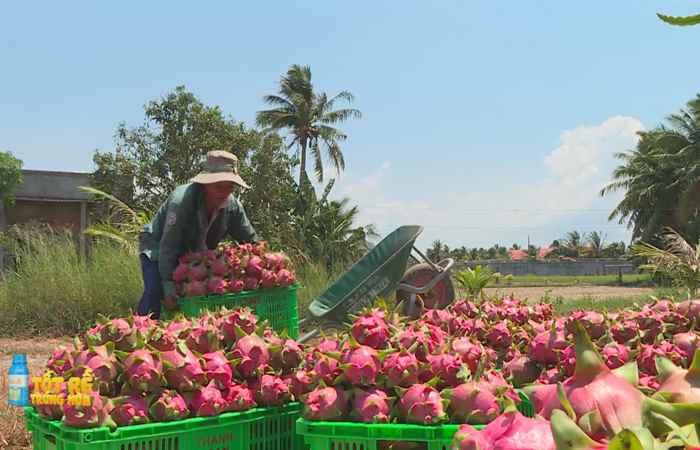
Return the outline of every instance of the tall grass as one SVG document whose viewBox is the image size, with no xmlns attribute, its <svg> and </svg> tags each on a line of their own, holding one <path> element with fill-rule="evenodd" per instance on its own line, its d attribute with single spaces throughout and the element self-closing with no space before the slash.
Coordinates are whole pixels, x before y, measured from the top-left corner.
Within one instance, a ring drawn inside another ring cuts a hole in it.
<svg viewBox="0 0 700 450">
<path fill-rule="evenodd" d="M 134 309 L 142 291 L 140 268 L 137 256 L 104 240 L 95 241 L 90 247 L 89 258 L 81 258 L 77 244 L 69 232 L 42 228 L 16 229 L 10 247 L 14 257 L 14 264 L 0 275 L 0 335 L 11 336 L 47 335 L 73 335 L 84 330 L 93 323 L 98 313 L 109 315 L 123 315 Z"/>
</svg>

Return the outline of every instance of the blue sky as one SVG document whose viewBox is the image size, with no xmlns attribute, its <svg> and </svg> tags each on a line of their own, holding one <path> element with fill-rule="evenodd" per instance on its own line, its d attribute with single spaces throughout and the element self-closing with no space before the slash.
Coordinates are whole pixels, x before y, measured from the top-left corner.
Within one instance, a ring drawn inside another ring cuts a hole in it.
<svg viewBox="0 0 700 450">
<path fill-rule="evenodd" d="M 274 92 L 280 75 L 293 63 L 311 65 L 315 87 L 332 95 L 344 88 L 354 93 L 363 118 L 342 126 L 350 137 L 344 147 L 347 165 L 334 190 L 337 196 L 348 196 L 361 207 L 362 221 L 375 223 L 383 235 L 402 224 L 423 224 L 422 247 L 439 238 L 451 246 L 489 246 L 494 243 L 545 244 L 571 230 L 604 232 L 608 241 L 629 239 L 626 229 L 606 218 L 619 197 L 601 198 L 596 194 L 615 166 L 612 153 L 634 147 L 636 131 L 656 126 L 700 91 L 698 50 L 700 27 L 680 28 L 664 25 L 654 16 L 657 11 L 675 15 L 698 13 L 698 1 L 667 1 L 565 2 L 552 0 L 508 2 L 418 1 L 300 2 L 187 2 L 6 2 L 0 11 L 0 149 L 13 151 L 31 169 L 91 171 L 93 150 L 112 150 L 117 123 L 135 126 L 143 121 L 143 105 L 183 84 L 205 102 L 252 126 L 263 95 Z"/>
</svg>

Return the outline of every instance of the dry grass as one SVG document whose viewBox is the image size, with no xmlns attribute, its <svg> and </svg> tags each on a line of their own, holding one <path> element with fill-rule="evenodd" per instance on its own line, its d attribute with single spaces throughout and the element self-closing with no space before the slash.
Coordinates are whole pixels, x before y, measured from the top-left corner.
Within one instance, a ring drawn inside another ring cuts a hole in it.
<svg viewBox="0 0 700 450">
<path fill-rule="evenodd" d="M 48 356 L 54 348 L 61 344 L 67 344 L 70 339 L 37 339 L 33 340 L 27 339 L 20 340 L 6 339 L 0 339 L 0 449 L 31 449 L 31 437 L 26 428 L 21 410 L 7 405 L 8 387 L 7 373 L 10 366 L 13 353 L 23 353 L 27 355 L 30 373 L 39 373 L 45 364 Z"/>
</svg>

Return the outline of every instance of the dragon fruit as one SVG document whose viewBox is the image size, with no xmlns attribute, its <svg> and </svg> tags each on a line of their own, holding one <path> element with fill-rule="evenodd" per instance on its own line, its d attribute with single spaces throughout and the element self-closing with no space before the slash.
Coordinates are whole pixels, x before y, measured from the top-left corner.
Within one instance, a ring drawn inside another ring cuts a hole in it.
<svg viewBox="0 0 700 450">
<path fill-rule="evenodd" d="M 180 263 L 175 269 L 172 274 L 172 280 L 176 283 L 181 283 L 185 281 L 189 278 L 189 270 L 190 268 L 188 264 L 184 263 Z"/>
<path fill-rule="evenodd" d="M 692 322 L 694 319 L 698 323 L 700 323 L 700 299 L 692 299 L 681 302 L 676 305 L 676 312 L 686 318 L 687 320 Z"/>
<path fill-rule="evenodd" d="M 593 311 L 576 311 L 571 314 L 566 326 L 568 332 L 573 332 L 573 324 L 577 319 L 588 333 L 591 339 L 598 339 L 606 332 L 607 328 L 605 316 L 599 312 Z"/>
<path fill-rule="evenodd" d="M 475 450 L 555 450 L 556 448 L 549 421 L 540 419 L 528 418 L 516 411 L 508 411 L 489 424 L 483 430 L 478 431 L 468 425 L 462 425 L 454 437 L 452 449 L 464 450 L 468 449 Z"/>
<path fill-rule="evenodd" d="M 203 364 L 206 376 L 207 383 L 213 381 L 221 390 L 230 384 L 233 376 L 232 368 L 230 363 L 227 359 L 225 354 L 221 351 L 209 353 L 202 355 L 204 364 Z"/>
<path fill-rule="evenodd" d="M 439 353 L 444 348 L 445 344 L 446 333 L 441 328 L 428 324 L 416 322 L 409 328 L 402 330 L 395 338 L 399 348 L 409 348 L 415 345 L 416 349 L 415 354 L 419 361 L 427 362 L 427 355 Z"/>
<path fill-rule="evenodd" d="M 355 385 L 369 386 L 374 384 L 381 365 L 378 353 L 374 348 L 363 345 L 359 345 L 344 352 L 342 356 L 342 360 L 341 369 L 348 382 Z"/>
<path fill-rule="evenodd" d="M 391 401 L 385 391 L 375 388 L 365 390 L 356 389 L 353 393 L 353 416 L 366 423 L 388 423 L 391 415 Z"/>
<path fill-rule="evenodd" d="M 471 372 L 475 372 L 484 352 L 484 348 L 478 343 L 473 342 L 469 337 L 461 337 L 453 340 L 451 344 L 452 351 L 461 356 L 462 360 L 466 363 Z"/>
<path fill-rule="evenodd" d="M 234 412 L 245 411 L 258 405 L 255 400 L 253 391 L 245 385 L 239 384 L 231 384 L 224 392 L 224 398 L 226 405 L 225 410 Z"/>
<path fill-rule="evenodd" d="M 143 424 L 149 422 L 148 411 L 148 400 L 141 396 L 132 396 L 112 399 L 114 407 L 110 414 L 115 423 L 119 426 L 123 426 Z"/>
<path fill-rule="evenodd" d="M 419 369 L 419 363 L 415 355 L 406 349 L 404 349 L 399 352 L 390 354 L 383 360 L 382 371 L 386 375 L 389 387 L 396 387 L 394 386 L 406 387 L 418 383 Z"/>
<path fill-rule="evenodd" d="M 427 355 L 428 362 L 430 366 L 431 370 L 426 372 L 427 378 L 420 381 L 426 382 L 436 376 L 441 380 L 440 386 L 447 386 L 454 387 L 462 383 L 469 373 L 469 369 L 459 356 L 447 353 L 437 355 Z"/>
<path fill-rule="evenodd" d="M 246 291 L 252 291 L 258 289 L 260 285 L 260 279 L 256 277 L 248 276 L 246 276 L 243 280 L 244 285 L 243 289 Z"/>
<path fill-rule="evenodd" d="M 210 270 L 213 275 L 217 277 L 223 277 L 229 272 L 229 268 L 223 257 L 218 257 L 211 261 L 210 262 Z"/>
<path fill-rule="evenodd" d="M 220 277 L 214 276 L 209 279 L 207 283 L 207 292 L 210 294 L 220 295 L 225 294 L 228 290 L 228 282 L 224 279 Z"/>
<path fill-rule="evenodd" d="M 185 399 L 177 392 L 173 390 L 163 390 L 149 408 L 150 417 L 157 422 L 166 422 L 180 420 L 189 417 L 189 411 Z"/>
<path fill-rule="evenodd" d="M 84 350 L 74 356 L 74 361 L 75 365 L 73 369 L 67 372 L 70 376 L 81 377 L 84 373 L 86 369 L 90 369 L 94 378 L 97 383 L 100 394 L 107 396 L 113 395 L 115 390 L 115 384 L 117 377 L 117 361 L 111 350 L 111 346 L 98 346 L 92 347 L 88 350 Z"/>
<path fill-rule="evenodd" d="M 493 348 L 502 350 L 510 346 L 512 342 L 512 335 L 510 330 L 506 321 L 502 321 L 492 326 L 488 333 L 486 335 L 486 339 L 489 345 Z"/>
<path fill-rule="evenodd" d="M 574 375 L 561 384 L 563 396 L 580 425 L 586 424 L 586 433 L 592 438 L 598 440 L 611 437 L 625 428 L 638 428 L 643 426 L 645 415 L 649 412 L 655 412 L 666 416 L 681 426 L 691 423 L 700 411 L 700 404 L 695 405 L 677 404 L 672 405 L 646 398 L 630 381 L 630 377 L 636 379 L 636 370 L 632 377 L 629 373 L 633 366 L 624 366 L 613 372 L 607 367 L 593 346 L 585 330 L 579 323 L 574 322 L 574 335 L 576 342 L 576 367 Z M 555 385 L 544 385 L 525 388 L 535 407 L 536 412 L 545 418 L 551 417 L 552 411 L 563 407 Z"/>
<path fill-rule="evenodd" d="M 220 391 L 212 381 L 208 385 L 199 388 L 189 395 L 191 396 L 189 407 L 192 413 L 196 416 L 200 417 L 215 416 L 225 411 L 227 405 Z"/>
<path fill-rule="evenodd" d="M 156 392 L 160 391 L 163 380 L 163 368 L 160 360 L 149 351 L 145 349 L 139 349 L 129 354 L 124 363 L 125 373 L 128 384 L 134 388 L 142 392 Z"/>
<path fill-rule="evenodd" d="M 453 389 L 444 390 L 442 394 L 445 398 L 449 399 L 448 412 L 451 419 L 461 423 L 476 424 L 482 424 L 490 422 L 498 416 L 500 412 L 500 408 L 496 398 L 489 389 L 489 387 L 477 382 L 469 382 L 457 386 Z"/>
<path fill-rule="evenodd" d="M 429 425 L 444 422 L 447 418 L 444 408 L 445 401 L 441 398 L 440 393 L 434 388 L 426 384 L 416 384 L 402 392 L 398 405 L 399 413 L 404 420 L 409 423 L 424 424 Z"/>
<path fill-rule="evenodd" d="M 164 375 L 168 385 L 176 389 L 180 392 L 184 392 L 193 391 L 202 386 L 206 383 L 207 378 L 200 361 L 186 346 L 184 341 L 179 341 L 176 349 L 160 353 L 160 358 L 164 371 Z"/>
<path fill-rule="evenodd" d="M 287 257 L 282 253 L 269 252 L 264 254 L 263 259 L 264 257 L 265 264 L 268 268 L 274 271 L 279 271 L 286 268 L 287 264 Z"/>
<path fill-rule="evenodd" d="M 309 393 L 313 388 L 313 379 L 311 374 L 305 370 L 299 369 L 294 372 L 288 376 L 287 380 L 287 384 L 290 386 L 290 390 L 293 395 L 295 399 L 299 400 L 305 394 Z"/>
<path fill-rule="evenodd" d="M 625 321 L 613 324 L 611 328 L 611 333 L 616 342 L 621 344 L 625 344 L 634 339 L 638 336 L 639 331 L 639 327 L 636 321 L 632 320 L 625 320 Z"/>
<path fill-rule="evenodd" d="M 238 308 L 227 314 L 225 314 L 221 323 L 221 329 L 226 340 L 231 343 L 236 341 L 238 337 L 236 331 L 236 327 L 246 334 L 251 334 L 255 333 L 257 324 L 257 318 L 250 308 L 246 307 Z"/>
<path fill-rule="evenodd" d="M 286 339 L 281 346 L 270 346 L 271 364 L 273 368 L 283 370 L 289 370 L 298 367 L 303 360 L 304 355 L 304 351 L 301 345 L 297 341 L 290 339 Z"/>
<path fill-rule="evenodd" d="M 221 349 L 220 341 L 222 340 L 222 335 L 216 324 L 204 318 L 200 318 L 200 323 L 193 327 L 188 334 L 186 338 L 187 347 L 191 350 L 202 354 L 215 352 Z"/>
<path fill-rule="evenodd" d="M 381 349 L 385 348 L 389 340 L 390 334 L 390 330 L 385 318 L 385 312 L 379 309 L 372 309 L 357 317 L 354 321 L 351 328 L 351 334 L 359 344 L 365 345 L 377 349 Z"/>
<path fill-rule="evenodd" d="M 479 431 L 475 429 L 470 425 L 466 424 L 462 424 L 454 435 L 451 450 L 488 450 L 492 449 L 491 443 L 486 441 Z"/>
<path fill-rule="evenodd" d="M 614 369 L 620 367 L 629 362 L 630 358 L 629 349 L 624 345 L 616 343 L 610 343 L 604 346 L 601 351 L 604 360 L 606 364 L 610 369 Z"/>
<path fill-rule="evenodd" d="M 475 303 L 465 299 L 463 299 L 454 302 L 451 306 L 452 311 L 453 311 L 457 314 L 472 318 L 476 316 L 479 310 Z"/>
<path fill-rule="evenodd" d="M 93 392 L 90 396 L 90 406 L 73 406 L 66 402 L 63 406 L 63 423 L 69 427 L 80 428 L 94 428 L 104 426 L 117 427 L 111 418 L 110 413 L 113 407 L 112 402 L 103 400 L 99 393 Z"/>
<path fill-rule="evenodd" d="M 136 344 L 137 336 L 131 323 L 125 319 L 121 318 L 117 318 L 110 320 L 100 317 L 104 321 L 101 333 L 106 342 L 112 342 L 115 346 L 116 349 L 123 351 L 130 351 L 134 349 Z"/>
<path fill-rule="evenodd" d="M 74 365 L 74 361 L 73 356 L 65 346 L 60 346 L 54 349 L 46 365 L 47 369 L 52 371 L 55 374 L 60 376 L 72 369 Z"/>
<path fill-rule="evenodd" d="M 256 386 L 250 386 L 254 389 L 256 401 L 260 405 L 269 407 L 276 406 L 280 406 L 291 401 L 291 393 L 289 385 L 281 378 L 273 375 L 263 375 L 255 385 Z"/>
<path fill-rule="evenodd" d="M 264 269 L 261 274 L 261 287 L 264 289 L 270 289 L 276 286 L 277 280 L 275 272 L 270 270 Z"/>
<path fill-rule="evenodd" d="M 656 357 L 667 357 L 680 366 L 683 362 L 683 358 L 680 351 L 667 341 L 665 341 L 660 344 L 641 344 L 639 352 L 637 356 L 637 362 L 642 373 L 650 375 L 656 375 Z"/>
<path fill-rule="evenodd" d="M 264 263 L 262 259 L 258 256 L 251 256 L 248 261 L 246 268 L 246 273 L 249 277 L 260 278 L 264 269 Z"/>
<path fill-rule="evenodd" d="M 347 414 L 349 400 L 346 392 L 336 387 L 319 387 L 308 394 L 304 400 L 303 416 L 307 419 L 312 420 L 335 420 L 343 418 Z"/>
<path fill-rule="evenodd" d="M 534 361 L 524 355 L 517 354 L 517 355 L 503 365 L 504 374 L 509 377 L 513 386 L 520 387 L 526 384 L 534 382 L 539 377 L 541 370 Z"/>
<path fill-rule="evenodd" d="M 237 293 L 242 292 L 245 288 L 245 281 L 240 279 L 230 280 L 228 287 L 228 292 L 233 293 Z"/>
<path fill-rule="evenodd" d="M 449 332 L 451 323 L 455 316 L 448 310 L 440 309 L 426 309 L 423 313 L 421 320 L 426 323 L 442 328 L 444 331 Z"/>
<path fill-rule="evenodd" d="M 237 341 L 233 350 L 231 356 L 234 361 L 234 367 L 239 375 L 245 378 L 250 378 L 268 365 L 270 357 L 267 345 L 261 337 L 255 334 L 251 334 L 241 338 Z"/>
<path fill-rule="evenodd" d="M 682 333 L 678 333 L 674 335 L 672 341 L 673 343 L 687 360 L 691 360 L 697 348 L 700 348 L 700 337 L 697 332 L 691 331 Z"/>
<path fill-rule="evenodd" d="M 327 384 L 330 385 L 334 384 L 338 376 L 340 376 L 341 372 L 340 364 L 337 359 L 331 357 L 326 355 L 320 354 L 317 358 L 317 360 L 313 367 L 312 373 L 315 381 L 322 381 Z"/>
<path fill-rule="evenodd" d="M 700 403 L 700 349 L 697 349 L 689 369 L 685 370 L 673 364 L 673 362 L 666 358 L 658 358 L 657 361 L 660 385 L 657 392 L 653 397 L 676 403 Z"/>
<path fill-rule="evenodd" d="M 206 278 L 208 273 L 207 269 L 204 265 L 197 263 L 192 263 L 189 270 L 189 280 L 191 280 L 191 283 L 204 281 L 203 280 Z"/>
<path fill-rule="evenodd" d="M 561 354 L 559 364 L 563 371 L 566 376 L 571 376 L 574 374 L 576 362 L 576 350 L 574 345 L 570 345 L 563 350 Z"/>
<path fill-rule="evenodd" d="M 286 269 L 281 269 L 276 273 L 275 282 L 278 285 L 282 287 L 286 287 L 294 284 L 295 280 L 295 275 L 290 271 Z"/>
<path fill-rule="evenodd" d="M 555 364 L 559 360 L 558 352 L 562 351 L 568 346 L 564 330 L 558 328 L 553 323 L 551 330 L 541 332 L 536 335 L 531 342 L 530 349 L 532 360 L 540 364 L 545 365 Z"/>
</svg>

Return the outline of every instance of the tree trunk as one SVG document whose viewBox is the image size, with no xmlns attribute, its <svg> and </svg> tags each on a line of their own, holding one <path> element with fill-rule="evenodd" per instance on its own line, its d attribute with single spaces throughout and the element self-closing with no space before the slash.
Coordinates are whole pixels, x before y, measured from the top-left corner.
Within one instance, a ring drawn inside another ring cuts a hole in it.
<svg viewBox="0 0 700 450">
<path fill-rule="evenodd" d="M 301 150 L 300 151 L 300 166 L 299 185 L 301 191 L 302 185 L 305 180 L 306 157 L 307 143 L 306 138 L 302 138 L 300 141 Z"/>
</svg>

